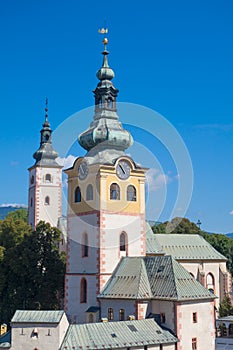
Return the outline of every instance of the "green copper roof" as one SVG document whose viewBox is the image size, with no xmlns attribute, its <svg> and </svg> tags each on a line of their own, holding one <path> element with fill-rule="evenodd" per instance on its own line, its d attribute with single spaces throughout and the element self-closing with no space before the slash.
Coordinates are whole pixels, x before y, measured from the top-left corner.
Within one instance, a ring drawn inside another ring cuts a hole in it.
<svg viewBox="0 0 233 350">
<path fill-rule="evenodd" d="M 77 350 L 105 349 L 135 347 L 142 347 L 148 345 L 176 343 L 177 339 L 171 333 L 166 330 L 164 330 L 152 319 L 147 319 L 143 320 L 125 321 L 118 322 L 94 323 L 78 325 L 71 325 L 64 340 L 60 350 L 70 349 Z"/>
<path fill-rule="evenodd" d="M 133 141 L 131 134 L 123 128 L 118 116 L 116 106 L 116 100 L 118 92 L 111 80 L 114 78 L 114 71 L 109 66 L 107 57 L 108 53 L 106 46 L 108 42 L 106 38 L 104 39 L 103 64 L 97 73 L 97 78 L 100 80 L 94 92 L 95 98 L 95 110 L 94 119 L 87 130 L 81 133 L 78 138 L 78 141 L 81 146 L 88 151 L 85 157 L 89 164 L 99 163 L 106 164 L 114 164 L 115 160 L 121 156 L 125 155 L 124 151 L 130 146 L 132 145 Z"/>
<path fill-rule="evenodd" d="M 210 245 L 202 236 L 189 234 L 154 234 L 148 231 L 147 234 L 147 243 L 146 247 L 148 255 L 157 255 L 163 252 L 167 255 L 172 255 L 175 259 L 180 260 L 211 260 L 226 261 L 227 259 Z"/>
<path fill-rule="evenodd" d="M 140 299 L 147 299 L 152 297 L 150 285 L 147 275 L 147 273 L 143 259 L 139 258 L 124 258 L 118 266 L 117 270 L 112 276 L 105 286 L 101 292 L 100 296 L 103 297 L 113 298 Z"/>
<path fill-rule="evenodd" d="M 41 136 L 41 140 L 39 149 L 33 154 L 34 159 L 36 160 L 35 165 L 42 166 L 46 166 L 61 167 L 56 161 L 57 156 L 58 158 L 58 153 L 53 149 L 52 142 L 52 131 L 50 127 L 50 124 L 48 120 L 48 115 L 47 98 L 46 101 L 46 106 L 45 110 L 46 112 L 45 116 L 45 120 L 42 126 L 44 127 L 40 130 Z"/>
<path fill-rule="evenodd" d="M 46 311 L 38 310 L 17 310 L 14 315 L 10 323 L 59 323 L 65 311 L 61 310 L 44 310 Z"/>
<path fill-rule="evenodd" d="M 212 299 L 216 297 L 206 289 L 190 275 L 188 271 L 171 256 L 156 256 L 152 257 L 127 257 L 122 259 L 114 273 L 100 293 L 99 298 L 105 298 L 128 299 L 149 299 L 172 300 L 180 301 L 202 299 Z"/>
</svg>

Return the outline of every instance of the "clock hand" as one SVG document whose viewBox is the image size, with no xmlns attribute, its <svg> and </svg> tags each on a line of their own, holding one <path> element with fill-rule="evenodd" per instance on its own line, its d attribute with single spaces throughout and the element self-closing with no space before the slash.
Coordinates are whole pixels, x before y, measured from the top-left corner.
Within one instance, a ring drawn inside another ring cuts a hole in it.
<svg viewBox="0 0 233 350">
<path fill-rule="evenodd" d="M 120 163 L 119 166 L 124 174 L 125 174 L 125 171 L 122 165 Z"/>
</svg>

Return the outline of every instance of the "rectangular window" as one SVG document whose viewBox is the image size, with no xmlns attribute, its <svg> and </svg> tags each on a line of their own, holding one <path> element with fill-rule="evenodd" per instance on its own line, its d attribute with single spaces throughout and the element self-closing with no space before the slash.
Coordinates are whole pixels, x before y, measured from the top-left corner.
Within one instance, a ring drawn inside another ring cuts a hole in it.
<svg viewBox="0 0 233 350">
<path fill-rule="evenodd" d="M 197 323 L 197 314 L 195 311 L 192 315 L 193 321 L 193 323 Z"/>
<path fill-rule="evenodd" d="M 197 338 L 192 338 L 192 350 L 197 350 Z"/>
<path fill-rule="evenodd" d="M 161 313 L 160 315 L 160 319 L 161 323 L 166 323 L 166 317 L 165 313 Z"/>
<path fill-rule="evenodd" d="M 108 319 L 109 321 L 114 320 L 114 313 L 113 308 L 108 308 Z"/>
</svg>

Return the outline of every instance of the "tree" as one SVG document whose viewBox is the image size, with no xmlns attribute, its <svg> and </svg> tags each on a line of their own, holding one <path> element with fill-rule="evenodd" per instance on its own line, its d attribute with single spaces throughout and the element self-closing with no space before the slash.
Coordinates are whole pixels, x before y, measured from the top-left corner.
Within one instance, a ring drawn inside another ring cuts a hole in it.
<svg viewBox="0 0 233 350">
<path fill-rule="evenodd" d="M 59 253 L 58 246 L 58 242 L 60 238 L 60 232 L 57 228 L 51 227 L 48 223 L 40 222 L 33 233 L 31 227 L 25 224 L 22 220 L 16 221 L 9 218 L 1 221 L 3 249 L 3 257 L 0 261 L 0 267 L 1 271 L 0 280 L 0 322 L 9 322 L 13 315 L 16 309 L 57 309 L 61 307 L 61 301 L 63 297 L 63 291 L 65 268 L 65 263 L 64 258 Z M 9 239 L 5 236 L 9 233 Z"/>
<path fill-rule="evenodd" d="M 233 313 L 233 308 L 231 304 L 231 301 L 229 296 L 226 296 L 222 301 L 219 307 L 219 317 L 224 317 L 230 315 L 232 315 Z"/>
<path fill-rule="evenodd" d="M 187 218 L 183 218 L 177 217 L 169 221 L 167 221 L 158 225 L 153 226 L 152 229 L 154 233 L 167 233 L 186 234 L 199 234 L 200 230 L 195 223 L 191 222 Z"/>
<path fill-rule="evenodd" d="M 28 221 L 28 213 L 27 209 L 21 209 L 13 211 L 12 211 L 7 214 L 6 219 L 13 219 L 14 221 L 21 220 L 25 222 L 26 224 Z"/>
</svg>

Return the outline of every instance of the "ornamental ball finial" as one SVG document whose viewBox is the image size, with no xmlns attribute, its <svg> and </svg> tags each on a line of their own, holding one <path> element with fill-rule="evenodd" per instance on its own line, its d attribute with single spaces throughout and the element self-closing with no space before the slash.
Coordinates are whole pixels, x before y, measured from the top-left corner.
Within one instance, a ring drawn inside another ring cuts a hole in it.
<svg viewBox="0 0 233 350">
<path fill-rule="evenodd" d="M 103 40 L 103 44 L 106 45 L 108 44 L 108 39 L 105 37 Z"/>
</svg>

